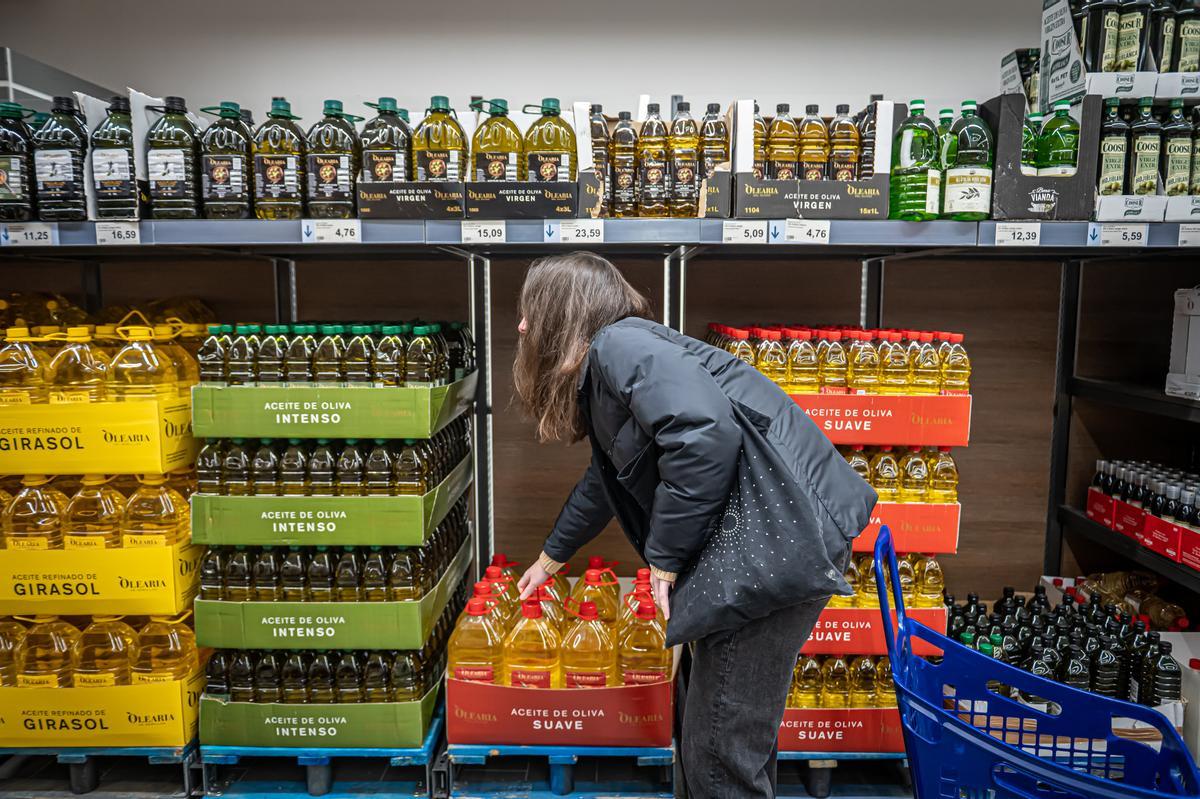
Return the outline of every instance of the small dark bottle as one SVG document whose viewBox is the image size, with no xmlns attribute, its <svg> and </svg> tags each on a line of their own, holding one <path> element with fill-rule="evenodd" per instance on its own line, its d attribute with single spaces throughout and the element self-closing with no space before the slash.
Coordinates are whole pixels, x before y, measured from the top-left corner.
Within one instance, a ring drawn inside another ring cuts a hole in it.
<svg viewBox="0 0 1200 799">
<path fill-rule="evenodd" d="M 1069 648 L 1063 672 L 1063 682 L 1070 687 L 1085 691 L 1090 690 L 1091 682 L 1091 665 L 1082 648 L 1074 645 Z"/>
<path fill-rule="evenodd" d="M 1157 706 L 1168 702 L 1181 700 L 1182 669 L 1172 654 L 1172 644 L 1168 642 L 1160 642 L 1157 654 L 1145 670 L 1145 679 L 1151 690 L 1150 701 L 1142 703 L 1152 706 Z"/>
<path fill-rule="evenodd" d="M 1176 515 L 1181 495 L 1181 486 L 1177 483 L 1171 483 L 1166 488 L 1166 500 L 1163 505 L 1162 509 L 1161 518 L 1167 519 L 1174 518 Z"/>
<path fill-rule="evenodd" d="M 1092 681 L 1091 690 L 1096 693 L 1115 698 L 1124 698 L 1124 694 L 1120 692 L 1120 656 L 1115 639 L 1106 636 L 1100 639 L 1101 645 L 1093 655 L 1092 668 Z"/>
<path fill-rule="evenodd" d="M 24 120 L 29 111 L 16 103 L 2 102 L 0 106 L 0 221 L 20 222 L 34 219 L 33 132 Z"/>
<path fill-rule="evenodd" d="M 34 135 L 34 166 L 36 181 L 36 196 L 38 216 L 41 221 L 85 221 L 87 217 L 83 166 L 88 144 L 86 129 L 80 122 L 74 100 L 70 97 L 54 97 L 51 114 Z"/>
<path fill-rule="evenodd" d="M 1183 490 L 1180 494 L 1180 501 L 1174 512 L 1174 520 L 1177 525 L 1187 528 L 1194 526 L 1196 521 L 1195 492 L 1189 490 Z"/>
</svg>

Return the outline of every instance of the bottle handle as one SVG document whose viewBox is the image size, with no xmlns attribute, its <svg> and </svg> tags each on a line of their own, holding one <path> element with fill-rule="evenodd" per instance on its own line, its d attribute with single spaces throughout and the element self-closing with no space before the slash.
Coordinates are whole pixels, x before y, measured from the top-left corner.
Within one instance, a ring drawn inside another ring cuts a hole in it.
<svg viewBox="0 0 1200 799">
<path fill-rule="evenodd" d="M 619 586 L 619 579 L 616 575 L 612 567 L 613 566 L 618 565 L 617 562 L 613 562 L 598 571 L 602 574 L 606 573 L 612 576 L 612 582 L 601 582 L 594 584 L 603 587 Z"/>
<path fill-rule="evenodd" d="M 649 591 L 637 591 L 635 590 L 626 595 L 623 601 L 630 611 L 636 612 L 638 603 L 644 599 L 654 602 L 653 597 Z"/>
<path fill-rule="evenodd" d="M 571 596 L 567 596 L 563 600 L 562 604 L 565 611 L 576 618 L 582 618 L 580 614 L 582 603 L 582 601 L 575 597 Z M 572 610 L 571 603 L 574 603 L 575 609 Z"/>
</svg>

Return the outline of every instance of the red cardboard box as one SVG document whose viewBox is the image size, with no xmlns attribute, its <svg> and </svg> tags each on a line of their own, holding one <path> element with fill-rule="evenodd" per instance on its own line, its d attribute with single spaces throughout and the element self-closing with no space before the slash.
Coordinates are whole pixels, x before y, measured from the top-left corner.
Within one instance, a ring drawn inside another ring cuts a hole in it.
<svg viewBox="0 0 1200 799">
<path fill-rule="evenodd" d="M 791 397 L 809 415 L 834 444 L 950 446 L 968 446 L 971 411 L 971 396 L 937 395 L 917 396 L 806 394 Z"/>
<path fill-rule="evenodd" d="M 1192 530 L 1185 529 L 1181 529 L 1181 534 L 1179 546 L 1179 552 L 1180 556 L 1178 561 L 1196 570 L 1200 570 L 1200 533 Z"/>
<path fill-rule="evenodd" d="M 1190 532 L 1172 523 L 1150 514 L 1146 514 L 1140 541 L 1145 547 L 1175 562 L 1181 562 L 1181 543 L 1184 532 Z"/>
<path fill-rule="evenodd" d="M 828 709 L 788 708 L 779 731 L 779 749 L 783 751 L 828 753 L 851 752 L 905 752 L 901 720 L 897 708 L 864 708 Z"/>
<path fill-rule="evenodd" d="M 1141 541 L 1145 515 L 1142 509 L 1118 499 L 1113 499 L 1114 508 L 1113 515 L 1113 529 L 1125 535 Z"/>
<path fill-rule="evenodd" d="M 1088 489 L 1085 511 L 1088 518 L 1109 528 L 1114 527 L 1115 502 L 1112 498 L 1095 488 Z"/>
<path fill-rule="evenodd" d="M 880 528 L 884 523 L 889 526 L 896 551 L 901 554 L 912 552 L 935 554 L 953 554 L 957 552 L 961 506 L 957 503 L 892 503 L 882 502 L 877 504 L 872 514 L 869 525 L 853 543 L 853 551 L 859 553 L 872 553 Z"/>
<path fill-rule="evenodd" d="M 881 611 L 875 608 L 827 608 L 822 613 L 802 651 L 807 654 L 831 654 L 880 655 L 887 654 L 886 640 Z M 947 624 L 947 609 L 939 608 L 907 608 L 907 616 L 939 632 L 945 632 Z M 927 642 L 913 638 L 913 652 L 918 655 L 940 655 L 941 651 Z"/>
</svg>

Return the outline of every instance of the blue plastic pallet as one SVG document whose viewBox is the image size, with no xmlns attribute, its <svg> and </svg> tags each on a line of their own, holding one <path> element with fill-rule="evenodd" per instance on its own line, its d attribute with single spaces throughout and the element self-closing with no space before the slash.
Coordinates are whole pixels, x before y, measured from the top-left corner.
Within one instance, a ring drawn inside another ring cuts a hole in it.
<svg viewBox="0 0 1200 799">
<path fill-rule="evenodd" d="M 190 795 L 192 789 L 191 774 L 191 765 L 197 755 L 198 744 L 194 740 L 183 746 L 172 747 L 0 747 L 0 756 L 26 756 L 53 757 L 58 763 L 69 766 L 69 780 L 72 793 L 83 794 L 95 791 L 99 784 L 98 758 L 146 758 L 150 765 L 182 765 L 182 787 L 185 795 Z"/>
<path fill-rule="evenodd" d="M 484 796 L 493 793 L 507 797 L 574 796 L 600 796 L 673 797 L 671 776 L 655 783 L 637 779 L 601 779 L 592 784 L 590 780 L 578 779 L 577 768 L 581 758 L 626 759 L 641 767 L 660 767 L 669 771 L 676 765 L 675 747 L 575 747 L 451 744 L 446 751 L 449 774 L 446 782 L 449 796 Z M 545 759 L 548 766 L 547 781 L 521 779 L 490 782 L 485 774 L 483 779 L 461 787 L 455 777 L 456 766 L 485 766 L 494 758 L 516 758 L 535 761 Z M 576 791 L 577 781 L 582 790 Z"/>
<path fill-rule="evenodd" d="M 842 762 L 891 761 L 900 766 L 898 781 L 903 784 L 907 792 L 898 794 L 889 792 L 888 786 L 879 786 L 886 792 L 860 794 L 867 796 L 912 796 L 908 789 L 910 781 L 907 769 L 907 755 L 902 752 L 814 752 L 780 751 L 777 757 L 778 761 L 807 761 L 808 765 L 803 777 L 807 795 L 819 799 L 836 795 L 833 786 L 833 773 L 836 766 Z M 792 795 L 784 793 L 781 786 L 780 797 Z"/>
</svg>

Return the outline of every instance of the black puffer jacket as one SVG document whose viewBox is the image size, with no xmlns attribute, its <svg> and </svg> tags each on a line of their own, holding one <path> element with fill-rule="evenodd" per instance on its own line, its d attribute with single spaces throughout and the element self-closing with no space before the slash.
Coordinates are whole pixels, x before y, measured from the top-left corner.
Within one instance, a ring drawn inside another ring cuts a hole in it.
<svg viewBox="0 0 1200 799">
<path fill-rule="evenodd" d="M 580 378 L 579 401 L 593 449 L 591 463 L 564 506 L 543 550 L 550 558 L 565 563 L 616 515 L 632 545 L 655 570 L 672 575 L 687 571 L 703 547 L 713 519 L 722 511 L 733 486 L 742 442 L 742 431 L 732 412 L 731 399 L 772 420 L 767 435 L 810 497 L 826 551 L 841 554 L 867 524 L 877 496 L 853 471 L 820 430 L 774 383 L 732 355 L 646 319 L 627 318 L 602 329 L 594 338 Z"/>
</svg>

